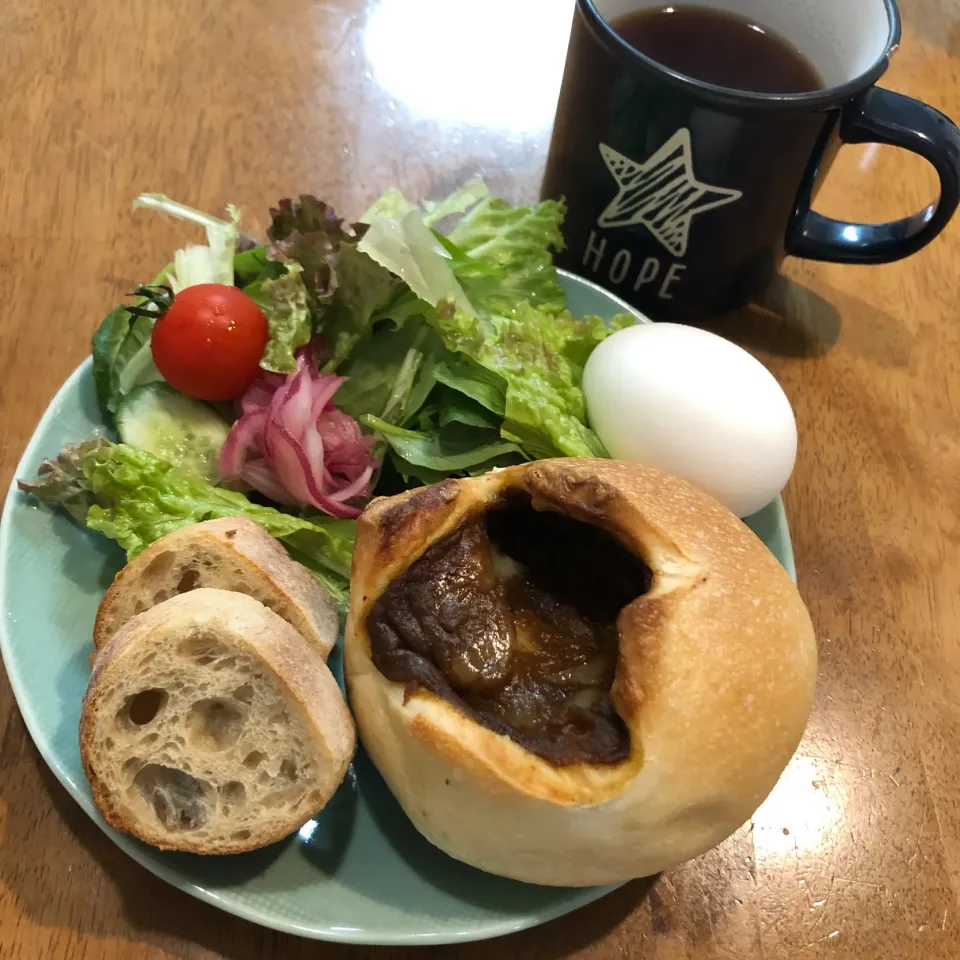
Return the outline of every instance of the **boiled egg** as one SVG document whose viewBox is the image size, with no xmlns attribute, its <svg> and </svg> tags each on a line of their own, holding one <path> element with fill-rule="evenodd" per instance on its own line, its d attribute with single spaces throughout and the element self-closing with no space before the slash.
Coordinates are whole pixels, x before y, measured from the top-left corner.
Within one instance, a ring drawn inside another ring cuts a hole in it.
<svg viewBox="0 0 960 960">
<path fill-rule="evenodd" d="M 586 363 L 583 380 L 589 422 L 612 457 L 657 468 L 696 484 L 741 518 L 758 511 L 778 495 L 790 477 L 796 458 L 797 438 L 795 418 L 789 401 L 772 374 L 747 351 L 715 334 L 693 327 L 667 323 L 633 325 L 613 334 L 597 346 Z"/>
</svg>

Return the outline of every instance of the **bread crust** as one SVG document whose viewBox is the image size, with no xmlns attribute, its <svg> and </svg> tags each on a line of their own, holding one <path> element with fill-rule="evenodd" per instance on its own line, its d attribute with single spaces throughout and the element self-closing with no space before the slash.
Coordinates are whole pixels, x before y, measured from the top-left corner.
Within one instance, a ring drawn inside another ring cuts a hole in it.
<svg viewBox="0 0 960 960">
<path fill-rule="evenodd" d="M 773 787 L 802 737 L 814 691 L 817 657 L 812 623 L 796 588 L 774 556 L 742 522 L 696 487 L 655 470 L 610 460 L 564 459 L 537 462 L 373 501 L 358 522 L 345 657 L 349 697 L 363 743 L 412 821 L 429 840 L 459 859 L 485 870 L 528 882 L 575 886 L 612 883 L 659 872 L 715 846 L 747 820 Z M 387 586 L 437 541 L 511 489 L 526 490 L 537 509 L 555 509 L 604 528 L 644 559 L 654 573 L 651 590 L 624 608 L 618 620 L 619 658 L 611 696 L 630 733 L 630 755 L 622 764 L 556 766 L 471 720 L 450 704 L 420 689 L 411 694 L 379 673 L 371 660 L 366 615 Z"/>
<path fill-rule="evenodd" d="M 237 568 L 243 581 L 255 587 L 261 600 L 265 600 L 326 658 L 330 654 L 339 634 L 339 619 L 334 603 L 327 590 L 300 564 L 289 557 L 281 544 L 260 525 L 247 517 L 235 516 L 204 521 L 181 528 L 156 541 L 126 565 L 117 575 L 100 604 L 94 627 L 94 645 L 99 650 L 126 621 L 143 610 L 136 610 L 135 602 L 142 599 L 144 582 L 152 565 L 165 554 L 199 553 L 216 561 Z M 200 568 L 198 586 L 218 586 L 211 581 L 216 574 Z"/>
<path fill-rule="evenodd" d="M 323 657 L 278 615 L 247 595 L 202 587 L 163 602 L 126 622 L 97 654 L 81 712 L 79 738 L 82 763 L 98 809 L 108 824 L 162 849 L 207 854 L 239 853 L 274 843 L 300 827 L 314 813 L 325 805 L 344 777 L 356 747 L 355 727 L 341 692 Z M 204 842 L 187 832 L 172 834 L 137 817 L 122 797 L 122 789 L 96 762 L 110 718 L 103 716 L 104 703 L 115 700 L 117 688 L 134 695 L 139 687 L 128 682 L 133 658 L 151 650 L 161 650 L 198 628 L 223 638 L 230 647 L 250 654 L 280 688 L 287 707 L 294 712 L 311 739 L 311 754 L 318 760 L 319 778 L 311 793 L 321 796 L 318 803 L 291 811 L 286 821 L 271 824 L 242 841 L 226 835 Z"/>
</svg>

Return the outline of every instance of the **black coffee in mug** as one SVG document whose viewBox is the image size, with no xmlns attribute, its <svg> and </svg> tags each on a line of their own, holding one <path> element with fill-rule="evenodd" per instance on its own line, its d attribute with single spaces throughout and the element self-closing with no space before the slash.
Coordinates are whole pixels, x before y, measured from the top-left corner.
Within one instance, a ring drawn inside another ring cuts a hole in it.
<svg viewBox="0 0 960 960">
<path fill-rule="evenodd" d="M 899 40 L 899 20 L 893 0 L 714 0 L 713 5 L 641 0 L 578 0 L 542 192 L 544 198 L 566 198 L 565 247 L 557 264 L 602 284 L 655 319 L 695 321 L 744 304 L 764 291 L 786 254 L 840 262 L 883 263 L 910 255 L 932 240 L 949 221 L 960 199 L 960 132 L 948 118 L 925 104 L 875 86 Z M 840 144 L 884 142 L 916 152 L 935 165 L 941 184 L 940 200 L 912 216 L 887 224 L 847 223 L 823 217 L 810 206 Z"/>
<path fill-rule="evenodd" d="M 633 48 L 673 71 L 710 84 L 741 90 L 775 94 L 807 92 L 821 88 L 823 83 L 813 65 L 804 54 L 775 32 L 742 16 L 701 6 L 681 7 L 663 6 L 630 13 L 611 21 L 611 28 Z"/>
</svg>

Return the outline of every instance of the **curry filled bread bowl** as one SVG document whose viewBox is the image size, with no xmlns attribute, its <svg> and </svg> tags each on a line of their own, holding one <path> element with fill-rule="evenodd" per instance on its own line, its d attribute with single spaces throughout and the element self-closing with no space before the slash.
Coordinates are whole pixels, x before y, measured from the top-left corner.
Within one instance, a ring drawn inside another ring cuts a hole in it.
<svg viewBox="0 0 960 960">
<path fill-rule="evenodd" d="M 611 460 L 555 459 L 511 467 L 474 478 L 452 479 L 370 503 L 358 524 L 344 656 L 349 697 L 363 744 L 411 820 L 430 841 L 456 858 L 493 873 L 537 884 L 576 886 L 607 884 L 653 874 L 706 851 L 743 825 L 768 794 L 797 747 L 807 720 L 815 685 L 816 647 L 810 617 L 791 579 L 771 553 L 739 519 L 695 486 L 655 470 Z"/>
</svg>

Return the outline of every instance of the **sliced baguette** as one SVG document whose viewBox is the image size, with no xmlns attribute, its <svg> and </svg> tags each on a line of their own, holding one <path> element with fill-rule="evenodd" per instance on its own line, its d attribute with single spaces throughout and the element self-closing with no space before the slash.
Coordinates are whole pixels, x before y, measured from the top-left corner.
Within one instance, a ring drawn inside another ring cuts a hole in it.
<svg viewBox="0 0 960 960">
<path fill-rule="evenodd" d="M 230 590 L 251 596 L 278 613 L 326 658 L 336 641 L 339 630 L 338 614 L 329 593 L 302 565 L 290 559 L 281 544 L 256 522 L 240 516 L 210 520 L 184 527 L 156 541 L 121 570 L 101 601 L 94 627 L 94 646 L 100 649 L 125 622 L 166 599 L 200 587 Z"/>
<path fill-rule="evenodd" d="M 202 587 L 167 600 L 128 621 L 97 654 L 81 714 L 80 745 L 83 764 L 98 809 L 109 824 L 160 848 L 206 854 L 237 853 L 270 844 L 293 832 L 325 805 L 342 780 L 355 748 L 355 729 L 343 696 L 321 654 L 280 617 L 250 596 Z"/>
</svg>

